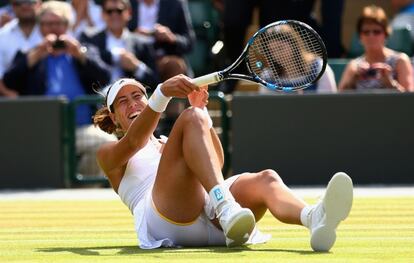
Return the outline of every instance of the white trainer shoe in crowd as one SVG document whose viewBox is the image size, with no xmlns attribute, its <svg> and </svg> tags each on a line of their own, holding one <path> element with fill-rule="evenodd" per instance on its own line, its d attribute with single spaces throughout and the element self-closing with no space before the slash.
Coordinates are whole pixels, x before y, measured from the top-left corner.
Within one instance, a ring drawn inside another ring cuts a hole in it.
<svg viewBox="0 0 414 263">
<path fill-rule="evenodd" d="M 220 224 L 226 237 L 226 245 L 229 247 L 233 247 L 242 245 L 247 242 L 255 226 L 255 219 L 254 215 L 250 209 L 246 208 L 242 208 L 238 203 L 233 200 L 229 200 L 224 203 L 219 212 L 217 216 Z"/>
<path fill-rule="evenodd" d="M 350 212 L 353 200 L 353 185 L 352 180 L 347 174 L 340 172 L 334 175 L 329 182 L 323 199 L 313 207 L 308 216 L 309 227 L 311 232 L 311 241 L 310 239 L 311 246 L 314 251 L 329 251 L 334 244 L 336 239 L 336 228 L 342 220 L 346 219 Z"/>
</svg>

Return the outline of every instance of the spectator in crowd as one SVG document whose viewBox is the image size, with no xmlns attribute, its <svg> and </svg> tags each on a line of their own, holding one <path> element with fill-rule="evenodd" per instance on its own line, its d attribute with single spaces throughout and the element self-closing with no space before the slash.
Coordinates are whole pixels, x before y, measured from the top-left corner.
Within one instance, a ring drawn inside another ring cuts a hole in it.
<svg viewBox="0 0 414 263">
<path fill-rule="evenodd" d="M 142 35 L 148 36 L 153 44 L 156 54 L 156 65 L 162 82 L 176 75 L 181 74 L 192 76 L 193 74 L 191 67 L 184 57 L 191 51 L 195 42 L 195 35 L 191 21 L 187 0 L 130 0 L 132 8 L 132 18 L 129 23 L 130 30 Z M 180 102 L 176 102 L 169 105 L 166 111 L 164 121 L 159 127 L 159 133 L 168 135 L 172 126 L 179 114 L 184 108 L 184 104 Z"/>
<path fill-rule="evenodd" d="M 16 54 L 19 50 L 25 52 L 37 45 L 42 41 L 42 37 L 40 33 L 39 28 L 36 22 L 36 13 L 40 6 L 41 2 L 40 0 L 11 0 L 10 2 L 13 9 L 13 13 L 17 16 L 5 26 L 1 28 L 0 33 L 0 96 L 2 95 L 8 97 L 15 97 L 18 95 L 16 91 L 10 89 L 4 84 L 3 79 L 4 72 L 11 64 Z"/>
<path fill-rule="evenodd" d="M 112 70 L 111 80 L 115 80 L 121 77 L 129 77 L 137 79 L 146 85 L 154 89 L 158 81 L 158 76 L 155 64 L 155 57 L 152 45 L 143 38 L 129 31 L 126 26 L 131 17 L 129 0 L 104 0 L 102 3 L 102 15 L 106 25 L 106 29 L 92 34 L 83 34 L 81 37 L 81 42 L 89 43 L 94 45 L 99 48 L 100 54 L 102 59 Z"/>
<path fill-rule="evenodd" d="M 79 38 L 82 33 L 86 30 L 100 31 L 104 29 L 106 25 L 102 17 L 102 9 L 100 5 L 96 4 L 94 0 L 72 0 L 71 2 L 75 16 L 72 28 L 73 33 L 75 37 Z"/>
<path fill-rule="evenodd" d="M 59 1 L 48 1 L 42 4 L 39 14 L 40 31 L 43 37 L 42 42 L 25 53 L 19 51 L 16 56 L 11 67 L 5 72 L 4 81 L 7 87 L 14 89 L 20 95 L 37 95 L 58 96 L 65 95 L 70 101 L 81 95 L 94 93 L 93 84 L 106 85 L 110 79 L 110 72 L 100 58 L 96 48 L 83 46 L 74 38 L 67 34 L 72 10 L 70 4 Z M 94 158 L 97 147 L 103 142 L 114 139 L 97 130 L 93 133 L 94 128 L 91 124 L 91 108 L 85 104 L 77 108 L 76 112 L 77 136 L 77 143 L 82 141 L 78 138 L 82 138 L 92 145 L 83 152 L 77 152 L 82 158 Z M 79 171 L 89 171 L 100 172 L 96 162 L 93 168 L 90 163 L 83 167 L 79 167 Z M 82 145 L 77 145 L 77 150 L 82 149 Z"/>
<path fill-rule="evenodd" d="M 301 94 L 310 92 L 311 93 L 337 93 L 337 90 L 338 91 L 334 73 L 331 67 L 327 64 L 326 67 L 325 71 L 322 75 L 319 80 L 305 89 L 303 90 L 299 90 L 298 93 Z M 261 85 L 260 84 L 259 92 L 262 93 L 266 93 L 270 94 L 275 93 L 275 91 L 271 91 L 265 87 Z"/>
<path fill-rule="evenodd" d="M 157 67 L 162 81 L 179 74 L 184 74 L 191 75 L 191 69 L 183 55 L 190 53 L 195 41 L 195 34 L 192 25 L 187 2 L 186 0 L 131 0 L 132 12 L 132 18 L 129 23 L 130 30 L 148 36 L 152 39 L 156 54 Z"/>
<path fill-rule="evenodd" d="M 387 89 L 393 89 L 402 92 L 414 90 L 413 79 L 413 69 L 409 57 L 404 53 L 400 53 L 385 47 L 385 42 L 390 33 L 390 29 L 385 11 L 380 7 L 373 5 L 363 7 L 362 13 L 358 19 L 356 28 L 361 42 L 366 52 L 361 56 L 350 61 L 343 74 L 339 86 L 340 91 L 351 89 L 362 91 L 364 90 Z"/>
<path fill-rule="evenodd" d="M 303 90 L 299 90 L 298 93 L 309 92 L 331 93 L 336 91 L 336 84 L 333 72 L 329 65 L 323 68 L 323 60 L 316 48 L 309 47 L 309 43 L 305 43 L 298 31 L 287 25 L 280 25 L 276 30 L 278 35 L 271 36 L 260 52 L 255 56 L 259 57 L 265 53 L 271 55 L 273 61 L 265 60 L 259 71 L 253 69 L 253 72 L 257 72 L 259 77 L 267 82 L 276 83 L 281 86 L 297 86 L 289 80 L 295 79 L 303 81 L 305 76 L 308 81 L 317 80 Z"/>
<path fill-rule="evenodd" d="M 391 0 L 391 4 L 396 13 L 390 24 L 391 24 L 392 29 L 407 28 L 411 29 L 410 30 L 412 42 L 414 43 L 414 1 L 412 0 Z"/>
</svg>

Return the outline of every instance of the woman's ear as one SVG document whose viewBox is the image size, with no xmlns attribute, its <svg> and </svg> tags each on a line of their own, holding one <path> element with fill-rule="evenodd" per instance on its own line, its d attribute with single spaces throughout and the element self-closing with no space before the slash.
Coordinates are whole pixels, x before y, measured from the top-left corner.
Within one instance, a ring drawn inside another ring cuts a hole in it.
<svg viewBox="0 0 414 263">
<path fill-rule="evenodd" d="M 109 115 L 112 121 L 115 125 L 116 126 L 118 126 L 118 123 L 117 123 L 115 114 L 110 112 Z"/>
</svg>

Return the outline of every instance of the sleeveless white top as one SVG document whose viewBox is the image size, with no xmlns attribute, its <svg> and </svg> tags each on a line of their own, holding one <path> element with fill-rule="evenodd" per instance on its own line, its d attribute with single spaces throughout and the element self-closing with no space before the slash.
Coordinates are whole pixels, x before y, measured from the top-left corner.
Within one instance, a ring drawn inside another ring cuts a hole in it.
<svg viewBox="0 0 414 263">
<path fill-rule="evenodd" d="M 118 190 L 118 194 L 125 205 L 133 212 L 136 206 L 145 196 L 152 187 L 154 183 L 161 156 L 158 148 L 149 140 L 144 148 L 140 149 L 129 161 L 126 168 L 123 178 L 121 180 Z"/>
</svg>

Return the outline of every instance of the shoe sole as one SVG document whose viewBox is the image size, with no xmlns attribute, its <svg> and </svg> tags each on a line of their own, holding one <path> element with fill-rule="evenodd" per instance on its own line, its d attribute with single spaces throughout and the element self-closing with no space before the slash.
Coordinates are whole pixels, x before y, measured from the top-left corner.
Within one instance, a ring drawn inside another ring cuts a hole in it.
<svg viewBox="0 0 414 263">
<path fill-rule="evenodd" d="M 336 240 L 336 229 L 341 220 L 346 219 L 350 212 L 353 200 L 353 184 L 351 178 L 343 172 L 341 172 L 334 175 L 328 184 L 324 199 L 324 205 L 326 220 L 326 224 L 314 230 L 311 237 L 311 246 L 314 251 L 328 251 L 334 244 Z"/>
<path fill-rule="evenodd" d="M 253 214 L 248 208 L 237 214 L 233 220 L 233 224 L 229 226 L 227 233 L 225 233 L 226 237 L 232 241 L 226 244 L 230 247 L 240 246 L 247 242 L 255 226 L 255 218 Z"/>
</svg>

